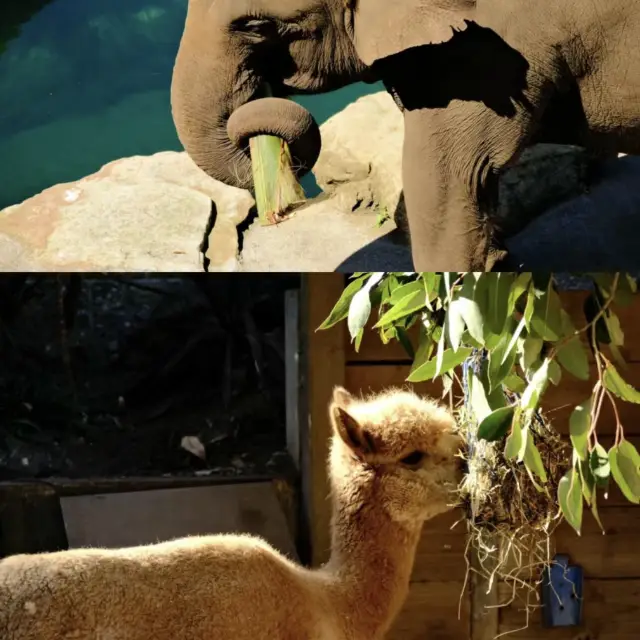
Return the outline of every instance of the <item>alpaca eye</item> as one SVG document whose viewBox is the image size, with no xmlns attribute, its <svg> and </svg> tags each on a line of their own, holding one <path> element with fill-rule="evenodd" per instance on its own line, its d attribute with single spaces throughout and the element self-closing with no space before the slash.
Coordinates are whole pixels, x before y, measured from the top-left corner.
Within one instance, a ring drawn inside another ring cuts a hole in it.
<svg viewBox="0 0 640 640">
<path fill-rule="evenodd" d="M 424 459 L 426 454 L 420 451 L 414 451 L 400 460 L 401 463 L 408 466 L 415 466 L 420 464 Z"/>
</svg>

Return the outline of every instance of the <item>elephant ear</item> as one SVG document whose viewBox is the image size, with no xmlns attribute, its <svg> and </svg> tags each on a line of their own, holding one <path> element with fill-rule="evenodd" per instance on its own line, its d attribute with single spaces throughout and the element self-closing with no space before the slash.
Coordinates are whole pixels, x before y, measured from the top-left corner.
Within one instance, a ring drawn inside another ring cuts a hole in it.
<svg viewBox="0 0 640 640">
<path fill-rule="evenodd" d="M 412 47 L 447 42 L 453 35 L 455 30 L 464 30 L 467 26 L 465 21 L 474 19 L 476 8 L 476 0 L 349 0 L 352 4 L 354 12 L 354 44 L 360 58 L 368 67 L 377 60 L 396 54 Z"/>
</svg>

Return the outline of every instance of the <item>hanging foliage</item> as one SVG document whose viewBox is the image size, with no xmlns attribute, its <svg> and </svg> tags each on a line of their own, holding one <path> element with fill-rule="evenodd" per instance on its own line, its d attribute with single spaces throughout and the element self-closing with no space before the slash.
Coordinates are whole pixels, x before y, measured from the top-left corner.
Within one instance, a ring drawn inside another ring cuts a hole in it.
<svg viewBox="0 0 640 640">
<path fill-rule="evenodd" d="M 599 524 L 598 499 L 613 481 L 631 503 L 640 504 L 640 454 L 625 435 L 618 408 L 620 402 L 640 403 L 640 393 L 624 379 L 625 364 L 619 348 L 624 345 L 624 333 L 616 309 L 630 303 L 637 292 L 636 280 L 624 273 L 579 274 L 590 280 L 591 288 L 583 306 L 584 318 L 578 325 L 566 310 L 558 293 L 556 273 L 355 273 L 321 329 L 326 329 L 345 320 L 357 350 L 369 325 L 385 344 L 396 339 L 404 348 L 413 362 L 407 382 L 442 379 L 446 395 L 456 380 L 463 386 L 459 371 L 461 365 L 480 349 L 487 361 L 474 378 L 468 404 L 478 442 L 490 443 L 495 454 L 511 465 L 521 468 L 538 491 L 553 493 L 553 503 L 576 532 L 581 532 L 584 506 L 590 509 Z M 569 422 L 570 442 L 563 453 L 565 464 L 558 479 L 557 455 L 550 470 L 548 442 L 540 439 L 539 419 L 541 402 L 549 385 L 561 386 L 566 375 L 585 381 L 594 379 L 592 390 L 573 410 Z M 598 439 L 598 424 L 604 402 L 611 403 L 616 422 L 615 443 L 607 450 Z M 417 339 L 411 339 L 410 330 L 417 330 Z"/>
</svg>

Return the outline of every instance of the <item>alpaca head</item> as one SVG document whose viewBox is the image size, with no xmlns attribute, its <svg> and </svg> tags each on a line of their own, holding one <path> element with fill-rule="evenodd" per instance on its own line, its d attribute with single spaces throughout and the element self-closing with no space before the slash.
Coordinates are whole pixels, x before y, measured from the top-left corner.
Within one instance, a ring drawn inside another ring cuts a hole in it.
<svg viewBox="0 0 640 640">
<path fill-rule="evenodd" d="M 332 451 L 333 473 L 340 478 L 338 491 L 351 493 L 355 502 L 365 485 L 368 489 L 368 499 L 382 506 L 390 517 L 395 521 L 420 523 L 450 509 L 455 502 L 455 490 L 461 478 L 462 468 L 459 452 L 462 442 L 456 431 L 455 421 L 448 409 L 432 400 L 420 397 L 411 391 L 394 389 L 363 399 L 357 398 L 341 387 L 335 387 L 330 408 L 330 415 L 334 432 Z"/>
</svg>

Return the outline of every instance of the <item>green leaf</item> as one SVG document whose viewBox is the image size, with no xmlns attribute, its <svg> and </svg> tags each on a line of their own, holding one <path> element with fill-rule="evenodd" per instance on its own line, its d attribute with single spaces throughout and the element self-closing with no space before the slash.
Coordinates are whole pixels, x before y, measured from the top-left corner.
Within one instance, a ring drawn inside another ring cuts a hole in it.
<svg viewBox="0 0 640 640">
<path fill-rule="evenodd" d="M 549 379 L 556 387 L 560 383 L 562 374 L 562 370 L 558 364 L 555 360 L 550 360 L 549 365 Z"/>
<path fill-rule="evenodd" d="M 420 328 L 420 334 L 418 347 L 411 367 L 411 373 L 424 364 L 430 359 L 435 346 L 434 341 L 429 331 L 422 325 Z"/>
<path fill-rule="evenodd" d="M 539 361 L 543 343 L 542 339 L 528 335 L 525 339 L 523 345 L 523 356 L 521 360 L 521 366 L 524 371 L 527 372 L 533 368 L 535 364 Z"/>
<path fill-rule="evenodd" d="M 604 386 L 613 394 L 626 401 L 640 404 L 640 392 L 634 388 L 624 380 L 611 362 L 607 361 L 603 378 Z"/>
<path fill-rule="evenodd" d="M 474 299 L 481 309 L 485 311 L 488 307 L 489 285 L 492 273 L 482 272 L 475 272 L 471 274 L 475 278 L 474 293 Z"/>
<path fill-rule="evenodd" d="M 577 334 L 571 318 L 567 312 L 562 309 L 561 316 L 563 332 L 565 336 L 575 336 L 569 340 L 558 349 L 557 356 L 558 360 L 563 367 L 578 379 L 585 380 L 589 379 L 590 368 L 586 351 L 580 338 Z"/>
<path fill-rule="evenodd" d="M 364 334 L 364 329 L 360 329 L 354 339 L 354 347 L 356 352 L 360 352 L 359 351 Z"/>
<path fill-rule="evenodd" d="M 591 472 L 588 461 L 579 461 L 578 465 L 578 469 L 581 479 L 582 491 L 585 502 L 589 505 L 593 516 L 603 533 L 605 532 L 599 516 L 597 504 L 597 487 L 595 479 Z"/>
<path fill-rule="evenodd" d="M 349 308 L 348 317 L 348 327 L 352 340 L 355 340 L 359 333 L 362 331 L 368 320 L 371 312 L 371 304 L 369 294 L 369 289 L 363 288 L 354 295 Z"/>
<path fill-rule="evenodd" d="M 479 425 L 477 434 L 477 438 L 491 442 L 501 439 L 507 432 L 512 424 L 515 410 L 514 406 L 507 406 L 498 409 L 488 414 Z"/>
<path fill-rule="evenodd" d="M 598 442 L 591 452 L 589 460 L 590 469 L 597 483 L 607 481 L 611 473 L 611 468 L 609 456 L 604 448 Z"/>
<path fill-rule="evenodd" d="M 592 500 L 590 505 L 592 514 L 603 534 L 605 534 L 605 530 L 602 523 L 598 512 L 597 501 L 597 493 L 594 491 Z"/>
<path fill-rule="evenodd" d="M 514 414 L 514 417 L 512 429 L 506 441 L 504 454 L 507 459 L 513 460 L 518 458 L 523 447 L 523 443 L 526 443 L 525 437 L 526 433 L 522 425 Z"/>
<path fill-rule="evenodd" d="M 636 467 L 640 467 L 640 455 L 634 445 L 629 441 L 625 439 L 622 439 L 618 447 L 621 455 L 629 459 Z"/>
<path fill-rule="evenodd" d="M 512 314 L 516 307 L 518 301 L 527 290 L 532 278 L 532 274 L 529 272 L 525 272 L 519 274 L 510 289 L 508 301 L 508 314 Z"/>
<path fill-rule="evenodd" d="M 523 462 L 525 457 L 530 435 L 529 423 L 525 422 L 522 427 L 522 439 L 521 446 L 516 459 L 518 463 Z"/>
<path fill-rule="evenodd" d="M 317 330 L 327 329 L 337 324 L 348 316 L 350 304 L 354 296 L 363 286 L 369 274 L 365 274 L 354 280 L 346 287 L 329 315 Z"/>
<path fill-rule="evenodd" d="M 454 300 L 449 306 L 446 313 L 445 322 L 446 331 L 449 343 L 454 351 L 457 351 L 460 346 L 461 340 L 465 330 L 465 323 L 461 313 L 461 307 L 455 303 L 458 302 Z"/>
<path fill-rule="evenodd" d="M 489 285 L 489 306 L 487 318 L 490 329 L 494 334 L 501 335 L 508 316 L 509 294 L 510 296 L 511 285 L 514 280 L 514 274 L 507 272 L 488 274 L 494 279 Z"/>
<path fill-rule="evenodd" d="M 486 330 L 485 335 L 485 345 L 486 349 L 490 352 L 494 350 L 500 342 L 502 335 L 496 335 Z"/>
<path fill-rule="evenodd" d="M 521 407 L 526 410 L 535 410 L 548 383 L 549 369 L 549 359 L 545 359 L 541 366 L 537 370 L 532 377 L 527 387 L 521 397 Z"/>
<path fill-rule="evenodd" d="M 510 373 L 503 381 L 503 385 L 508 389 L 519 394 L 523 393 L 526 387 L 526 382 L 519 376 L 515 373 Z"/>
<path fill-rule="evenodd" d="M 436 296 L 439 289 L 442 277 L 439 273 L 431 272 L 422 272 L 420 275 L 425 291 L 427 302 L 427 308 L 431 311 L 433 311 L 431 302 Z"/>
<path fill-rule="evenodd" d="M 623 439 L 617 447 L 613 447 L 609 453 L 612 474 L 616 482 L 627 499 L 636 504 L 640 504 L 640 456 L 633 444 L 628 441 Z"/>
<path fill-rule="evenodd" d="M 624 334 L 618 316 L 609 308 L 603 315 L 611 341 L 611 344 L 619 347 L 624 345 Z"/>
<path fill-rule="evenodd" d="M 444 327 L 443 329 L 438 343 L 436 355 L 436 366 L 434 374 L 434 378 L 440 374 L 442 370 L 444 359 L 445 345 L 446 331 Z"/>
<path fill-rule="evenodd" d="M 509 318 L 507 322 L 507 329 L 502 335 L 498 344 L 493 350 L 489 352 L 489 365 L 488 374 L 491 391 L 496 389 L 513 369 L 516 359 L 517 353 L 515 348 L 508 349 L 512 343 L 512 337 L 514 329 L 515 319 Z"/>
<path fill-rule="evenodd" d="M 451 295 L 452 284 L 455 280 L 456 272 L 443 272 L 443 277 L 444 287 L 446 291 L 446 295 L 447 297 Z M 453 278 L 450 276 L 454 276 Z"/>
<path fill-rule="evenodd" d="M 492 411 L 507 406 L 507 399 L 505 396 L 502 386 L 500 386 L 488 394 L 487 399 L 490 407 Z"/>
<path fill-rule="evenodd" d="M 441 398 L 444 398 L 451 390 L 454 380 L 452 373 L 444 373 L 441 377 L 443 385 L 443 390 Z"/>
<path fill-rule="evenodd" d="M 574 469 L 570 469 L 561 479 L 558 486 L 558 503 L 565 519 L 574 529 L 581 536 L 581 531 L 583 511 L 583 502 L 580 475 L 576 474 Z"/>
<path fill-rule="evenodd" d="M 619 446 L 613 446 L 609 452 L 609 459 L 611 470 L 611 474 L 625 497 L 631 502 L 635 504 L 640 504 L 640 481 L 638 465 L 629 454 L 629 451 L 621 452 Z"/>
<path fill-rule="evenodd" d="M 392 290 L 388 302 L 391 306 L 395 305 L 412 293 L 419 293 L 423 294 L 423 297 L 426 297 L 425 292 L 424 285 L 421 279 L 417 279 L 410 282 L 398 286 Z"/>
<path fill-rule="evenodd" d="M 576 336 L 564 344 L 557 352 L 557 358 L 560 363 L 567 371 L 580 380 L 589 380 L 590 368 L 586 351 L 579 337 Z"/>
<path fill-rule="evenodd" d="M 547 473 L 544 467 L 539 451 L 534 443 L 533 436 L 529 430 L 527 437 L 527 442 L 523 460 L 525 465 L 531 472 L 536 474 L 540 480 L 544 483 L 548 481 Z"/>
<path fill-rule="evenodd" d="M 526 327 L 529 333 L 531 330 L 531 323 L 533 316 L 535 307 L 536 295 L 536 291 L 532 282 L 529 286 L 527 296 L 527 301 L 523 315 L 525 319 Z"/>
<path fill-rule="evenodd" d="M 420 284 L 419 290 L 410 292 L 402 298 L 387 311 L 383 315 L 374 326 L 373 328 L 380 328 L 393 323 L 402 318 L 417 312 L 426 307 L 426 300 L 424 290 Z M 398 291 L 404 288 L 400 287 Z"/>
<path fill-rule="evenodd" d="M 356 339 L 360 331 L 363 330 L 370 316 L 371 308 L 370 292 L 373 287 L 378 284 L 384 275 L 384 272 L 378 272 L 371 275 L 364 286 L 358 291 L 354 295 L 349 306 L 347 322 L 352 341 Z"/>
<path fill-rule="evenodd" d="M 525 327 L 525 322 L 523 317 L 518 324 L 512 336 L 505 352 L 502 357 L 502 364 L 504 364 L 510 356 L 512 351 L 514 351 L 514 355 L 513 359 L 514 363 L 517 352 L 516 347 L 521 334 Z"/>
<path fill-rule="evenodd" d="M 558 295 L 553 286 L 553 280 L 550 278 L 547 290 L 538 298 L 536 298 L 534 305 L 534 311 L 531 321 L 531 326 L 538 336 L 544 340 L 549 341 L 557 341 L 563 336 L 562 317 L 562 306 Z"/>
<path fill-rule="evenodd" d="M 451 312 L 451 308 L 455 307 L 456 312 L 463 320 L 471 336 L 474 340 L 482 345 L 484 344 L 484 331 L 482 310 L 480 296 L 476 300 L 475 291 L 477 283 L 473 273 L 468 273 L 464 278 L 462 287 L 457 298 L 451 304 L 448 311 Z"/>
<path fill-rule="evenodd" d="M 583 308 L 586 321 L 590 324 L 598 314 L 600 312 L 602 303 L 600 299 L 600 295 L 597 291 L 595 294 L 590 294 L 585 300 Z M 608 332 L 606 323 L 604 318 L 602 316 L 598 318 L 595 324 L 596 339 L 599 344 L 610 344 L 611 340 Z"/>
<path fill-rule="evenodd" d="M 461 348 L 456 351 L 449 349 L 443 351 L 440 368 L 438 372 L 437 363 L 438 358 L 432 359 L 414 370 L 406 380 L 410 382 L 418 382 L 435 379 L 435 377 L 451 370 L 460 365 L 472 352 L 472 348 Z"/>
<path fill-rule="evenodd" d="M 470 377 L 469 392 L 469 397 L 472 411 L 477 422 L 480 423 L 491 413 L 491 408 L 488 401 L 485 388 L 481 379 L 473 372 Z"/>
<path fill-rule="evenodd" d="M 594 496 L 595 498 L 596 484 L 595 479 L 591 471 L 588 461 L 586 460 L 579 460 L 576 466 L 580 474 L 582 482 L 581 485 L 584 499 L 587 504 L 591 506 Z"/>
<path fill-rule="evenodd" d="M 574 408 L 569 420 L 570 436 L 572 444 L 581 461 L 587 460 L 588 450 L 588 436 L 591 426 L 591 419 L 592 397 Z"/>
<path fill-rule="evenodd" d="M 379 288 L 380 294 L 380 303 L 381 307 L 387 306 L 390 304 L 390 300 L 394 292 L 401 286 L 398 278 L 395 273 L 387 273 L 385 278 L 383 279 Z"/>
</svg>

